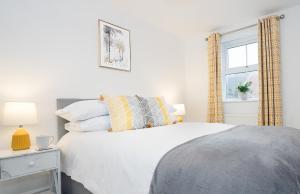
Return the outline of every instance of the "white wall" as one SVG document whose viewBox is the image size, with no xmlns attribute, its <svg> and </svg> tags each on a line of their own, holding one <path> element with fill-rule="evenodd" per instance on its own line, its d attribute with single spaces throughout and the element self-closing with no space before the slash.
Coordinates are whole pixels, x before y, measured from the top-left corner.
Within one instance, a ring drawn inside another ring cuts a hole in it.
<svg viewBox="0 0 300 194">
<path fill-rule="evenodd" d="M 37 0 L 1 0 L 0 5 L 0 110 L 4 101 L 16 100 L 33 101 L 37 103 L 38 108 L 39 122 L 38 126 L 28 126 L 34 144 L 35 135 L 42 134 L 56 135 L 55 99 L 61 97 L 97 98 L 101 94 L 120 94 L 131 95 L 138 94 L 150 96 L 163 95 L 171 103 L 184 103 L 184 44 L 176 37 L 159 29 L 155 26 L 124 14 L 108 0 L 104 1 L 48 0 L 43 1 Z M 132 72 L 125 72 L 97 67 L 97 19 L 102 19 L 131 30 Z M 0 126 L 0 148 L 9 148 L 10 140 L 14 127 Z M 27 190 L 31 187 L 18 185 L 19 190 L 6 188 L 16 185 L 9 183 L 2 184 L 1 190 L 9 189 L 13 193 L 19 193 Z"/>
<path fill-rule="evenodd" d="M 300 27 L 298 24 L 300 16 L 300 5 L 292 8 L 284 10 L 276 14 L 285 14 L 286 18 L 281 21 L 281 39 L 282 83 L 283 110 L 284 122 L 285 125 L 293 127 L 300 128 L 300 121 L 299 116 L 300 104 L 298 101 L 300 98 L 300 93 L 297 85 L 300 81 L 299 71 L 300 73 L 299 56 L 299 50 L 300 40 L 297 35 L 300 34 Z M 187 107 L 188 113 L 187 118 L 191 121 L 206 121 L 207 107 L 208 81 L 207 76 L 208 72 L 207 61 L 207 44 L 204 40 L 206 34 L 203 34 L 187 42 L 186 47 L 186 96 Z M 225 114 L 225 118 L 228 123 L 257 124 L 257 102 L 249 102 L 247 103 L 224 103 Z M 258 19 L 253 17 L 253 19 L 244 23 L 229 27 L 225 29 L 219 29 L 218 31 L 222 32 L 255 23 Z"/>
<path fill-rule="evenodd" d="M 282 12 L 286 15 L 286 19 L 281 23 L 281 43 L 282 77 L 282 83 L 283 105 L 283 111 L 284 123 L 288 126 L 296 127 L 300 129 L 300 116 L 299 118 L 300 105 L 299 101 L 300 97 L 299 85 L 300 81 L 300 76 L 299 49 L 300 41 L 299 37 L 300 31 L 299 21 L 300 15 L 300 6 L 296 7 Z"/>
<path fill-rule="evenodd" d="M 2 0 L 0 6 L 0 24 L 1 28 L 0 35 L 0 109 L 4 101 L 13 100 L 25 100 L 37 102 L 40 123 L 36 126 L 29 127 L 32 134 L 56 134 L 56 126 L 54 113 L 55 109 L 55 99 L 59 97 L 83 97 L 96 98 L 101 94 L 121 94 L 164 95 L 170 103 L 184 103 L 183 93 L 184 89 L 184 61 L 183 44 L 176 37 L 164 32 L 152 25 L 127 16 L 116 10 L 108 2 L 102 1 L 69 1 L 51 0 L 47 1 L 29 0 L 25 1 L 9 0 Z M 97 22 L 99 18 L 124 27 L 131 30 L 132 60 L 132 73 L 125 72 L 97 67 Z M 8 147 L 12 131 L 10 127 L 0 126 L 0 136 L 6 138 L 1 138 L 0 148 Z"/>
<path fill-rule="evenodd" d="M 186 55 L 186 69 L 185 67 L 186 79 L 186 113 L 187 111 L 186 120 L 189 121 L 198 121 L 205 122 L 206 120 L 207 109 L 208 89 L 208 71 L 207 54 L 206 56 L 207 50 L 207 46 L 205 41 L 206 35 L 200 35 L 196 38 L 191 40 L 187 40 L 185 47 Z"/>
</svg>

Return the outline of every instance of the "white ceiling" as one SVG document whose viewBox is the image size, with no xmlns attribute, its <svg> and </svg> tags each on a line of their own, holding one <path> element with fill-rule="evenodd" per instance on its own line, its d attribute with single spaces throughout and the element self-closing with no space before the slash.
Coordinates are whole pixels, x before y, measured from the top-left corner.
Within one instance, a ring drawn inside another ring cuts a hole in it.
<svg viewBox="0 0 300 194">
<path fill-rule="evenodd" d="M 153 24 L 182 38 L 188 35 L 192 35 L 194 33 L 209 32 L 214 29 L 229 26 L 237 23 L 241 23 L 245 21 L 275 12 L 285 8 L 300 4 L 300 0 L 125 0 L 112 0 L 114 4 L 120 8 L 126 13 L 139 18 Z"/>
</svg>

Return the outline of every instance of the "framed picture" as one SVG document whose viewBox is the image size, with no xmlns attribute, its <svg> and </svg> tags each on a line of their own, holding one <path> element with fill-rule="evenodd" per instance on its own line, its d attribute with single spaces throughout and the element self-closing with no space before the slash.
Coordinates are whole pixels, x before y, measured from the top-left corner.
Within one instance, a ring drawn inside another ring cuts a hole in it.
<svg viewBox="0 0 300 194">
<path fill-rule="evenodd" d="M 126 71 L 131 71 L 131 60 L 130 31 L 101 20 L 98 20 L 99 34 L 99 66 L 102 67 L 111 68 Z"/>
</svg>

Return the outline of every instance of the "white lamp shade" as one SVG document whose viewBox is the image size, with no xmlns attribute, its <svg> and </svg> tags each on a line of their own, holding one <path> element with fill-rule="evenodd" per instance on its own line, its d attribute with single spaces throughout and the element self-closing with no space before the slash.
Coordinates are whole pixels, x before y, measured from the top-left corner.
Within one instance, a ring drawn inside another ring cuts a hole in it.
<svg viewBox="0 0 300 194">
<path fill-rule="evenodd" d="M 186 113 L 185 109 L 185 105 L 183 104 L 175 104 L 172 106 L 176 109 L 176 113 L 175 111 L 174 115 L 181 116 L 185 115 Z"/>
<path fill-rule="evenodd" d="M 8 102 L 4 104 L 3 124 L 6 125 L 29 125 L 36 124 L 38 120 L 37 119 L 37 114 L 36 107 L 35 103 L 29 102 Z"/>
</svg>

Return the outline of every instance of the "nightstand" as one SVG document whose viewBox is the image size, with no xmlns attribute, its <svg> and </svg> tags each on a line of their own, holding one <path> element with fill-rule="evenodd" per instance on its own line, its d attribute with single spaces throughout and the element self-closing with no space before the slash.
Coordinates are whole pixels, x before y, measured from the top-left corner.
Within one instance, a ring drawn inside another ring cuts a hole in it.
<svg viewBox="0 0 300 194">
<path fill-rule="evenodd" d="M 54 148 L 47 150 L 39 151 L 32 149 L 20 151 L 4 150 L 0 150 L 0 181 L 8 180 L 28 175 L 50 171 L 50 176 L 51 183 L 49 188 L 57 194 L 61 194 L 61 188 L 60 165 L 60 152 L 58 148 Z"/>
</svg>

